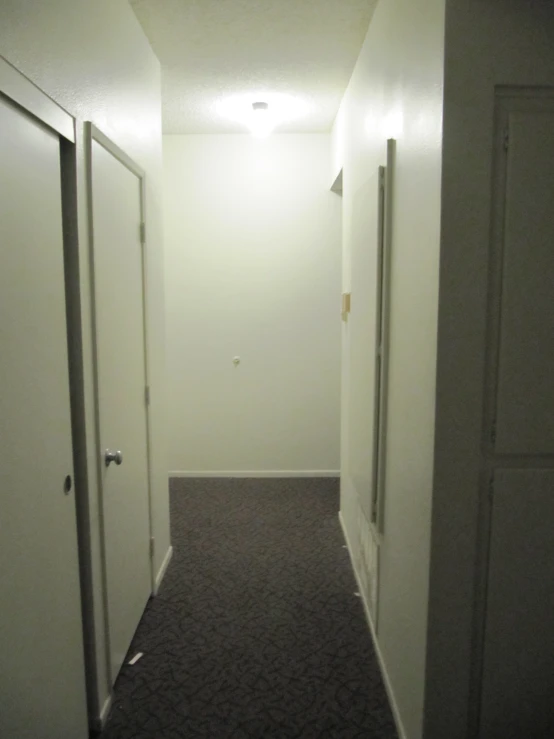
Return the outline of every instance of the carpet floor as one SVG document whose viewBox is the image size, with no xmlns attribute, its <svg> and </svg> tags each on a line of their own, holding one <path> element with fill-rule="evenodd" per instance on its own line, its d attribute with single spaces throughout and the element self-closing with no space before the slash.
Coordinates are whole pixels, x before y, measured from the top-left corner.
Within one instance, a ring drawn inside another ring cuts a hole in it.
<svg viewBox="0 0 554 739">
<path fill-rule="evenodd" d="M 150 600 L 128 654 L 145 653 L 135 665 L 125 664 L 116 683 L 112 712 L 100 739 L 396 739 L 397 735 L 361 603 L 338 521 L 338 481 L 326 479 L 172 480 L 170 486 L 173 557 L 158 596 Z"/>
</svg>

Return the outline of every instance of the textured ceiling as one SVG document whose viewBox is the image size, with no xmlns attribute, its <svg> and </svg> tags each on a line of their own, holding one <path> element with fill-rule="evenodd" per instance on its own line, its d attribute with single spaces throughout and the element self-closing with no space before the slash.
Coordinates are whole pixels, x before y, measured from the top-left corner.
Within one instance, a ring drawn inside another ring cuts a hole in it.
<svg viewBox="0 0 554 739">
<path fill-rule="evenodd" d="M 302 115 L 279 126 L 279 131 L 312 132 L 329 130 L 352 72 L 377 0 L 129 0 L 162 66 L 163 74 L 163 120 L 165 133 L 244 132 L 244 125 L 221 115 L 221 104 L 236 96 L 244 96 L 253 102 L 257 99 L 271 99 L 271 95 L 292 96 L 305 109 Z"/>
</svg>

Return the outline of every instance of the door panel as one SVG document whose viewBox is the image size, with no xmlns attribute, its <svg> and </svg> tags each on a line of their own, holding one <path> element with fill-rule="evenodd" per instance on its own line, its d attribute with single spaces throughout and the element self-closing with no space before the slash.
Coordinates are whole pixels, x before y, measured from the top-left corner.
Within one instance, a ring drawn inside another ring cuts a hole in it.
<svg viewBox="0 0 554 739">
<path fill-rule="evenodd" d="M 475 705 L 475 720 L 479 722 L 479 739 L 546 739 L 554 736 L 554 633 L 552 626 L 554 595 L 552 524 L 554 520 L 554 395 L 552 381 L 554 369 L 554 314 L 552 307 L 554 276 L 554 225 L 552 221 L 552 203 L 554 199 L 554 102 L 551 91 L 540 88 L 497 91 L 490 289 L 488 376 L 490 380 L 485 412 L 485 428 L 491 430 L 490 456 L 485 454 L 483 471 L 493 475 L 490 501 L 488 488 L 483 494 L 481 533 L 490 537 L 482 549 L 483 576 L 478 587 L 478 612 L 483 614 L 483 639 L 482 672 L 475 672 L 475 679 L 480 681 L 480 705 Z"/>
<path fill-rule="evenodd" d="M 545 739 L 554 736 L 554 641 L 552 625 L 554 610 L 554 538 L 551 531 L 554 518 L 554 470 L 500 470 L 495 475 L 488 582 L 480 738 L 485 739 L 519 739 L 526 737 Z"/>
<path fill-rule="evenodd" d="M 51 739 L 87 737 L 87 725 L 74 490 L 64 493 L 65 476 L 73 476 L 64 280 L 59 138 L 55 134 L 0 98 L 0 408 L 0 591 L 3 597 L 0 612 L 0 736 L 21 739 Z"/>
<path fill-rule="evenodd" d="M 103 513 L 106 561 L 111 673 L 113 682 L 116 678 L 151 591 L 151 578 L 149 548 L 149 520 L 147 426 L 145 399 L 145 371 L 142 244 L 140 239 L 141 205 L 140 179 L 94 139 L 92 145 L 92 176 L 95 304 L 100 436 L 101 450 L 122 451 L 123 464 L 102 465 L 103 483 Z"/>
<path fill-rule="evenodd" d="M 551 387 L 554 374 L 554 319 L 553 296 L 554 274 L 554 220 L 552 216 L 554 197 L 554 104 L 545 99 L 543 110 L 512 111 L 509 116 L 509 142 L 506 180 L 498 379 L 496 452 L 504 453 L 539 454 L 554 453 L 554 394 Z"/>
</svg>

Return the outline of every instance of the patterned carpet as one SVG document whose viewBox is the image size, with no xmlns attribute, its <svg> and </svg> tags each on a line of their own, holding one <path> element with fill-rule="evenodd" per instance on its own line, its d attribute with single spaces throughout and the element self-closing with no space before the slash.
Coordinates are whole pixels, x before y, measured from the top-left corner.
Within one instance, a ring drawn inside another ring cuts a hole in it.
<svg viewBox="0 0 554 739">
<path fill-rule="evenodd" d="M 265 480 L 177 480 L 171 481 L 171 508 L 174 555 L 157 599 L 151 599 L 128 654 L 145 653 L 133 667 L 125 664 L 116 685 L 113 710 L 101 739 L 396 739 L 396 733 L 363 611 L 338 522 L 338 481 L 325 479 Z"/>
</svg>

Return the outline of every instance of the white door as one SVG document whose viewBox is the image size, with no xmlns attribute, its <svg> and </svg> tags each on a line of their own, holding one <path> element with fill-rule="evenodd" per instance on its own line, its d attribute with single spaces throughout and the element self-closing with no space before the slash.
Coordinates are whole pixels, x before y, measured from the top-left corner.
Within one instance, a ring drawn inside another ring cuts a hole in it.
<svg viewBox="0 0 554 739">
<path fill-rule="evenodd" d="M 107 464 L 102 459 L 104 536 L 105 544 L 111 677 L 115 681 L 151 591 L 147 424 L 145 396 L 145 362 L 142 245 L 140 235 L 141 213 L 141 180 L 98 142 L 93 139 L 91 157 L 95 304 L 100 440 L 102 452 L 121 452 L 122 458 Z"/>
<path fill-rule="evenodd" d="M 63 256 L 59 137 L 0 97 L 0 593 L 0 737 L 17 739 L 77 739 L 88 736 L 74 491 L 65 477 L 73 477 Z"/>
<path fill-rule="evenodd" d="M 502 97 L 497 116 L 498 147 L 494 180 L 492 262 L 494 310 L 490 317 L 494 327 L 490 353 L 496 392 L 489 392 L 496 402 L 491 427 L 492 462 L 495 467 L 490 489 L 491 520 L 484 627 L 480 723 L 480 739 L 551 739 L 554 731 L 554 461 L 554 98 L 544 90 L 530 88 L 513 97 Z"/>
</svg>

